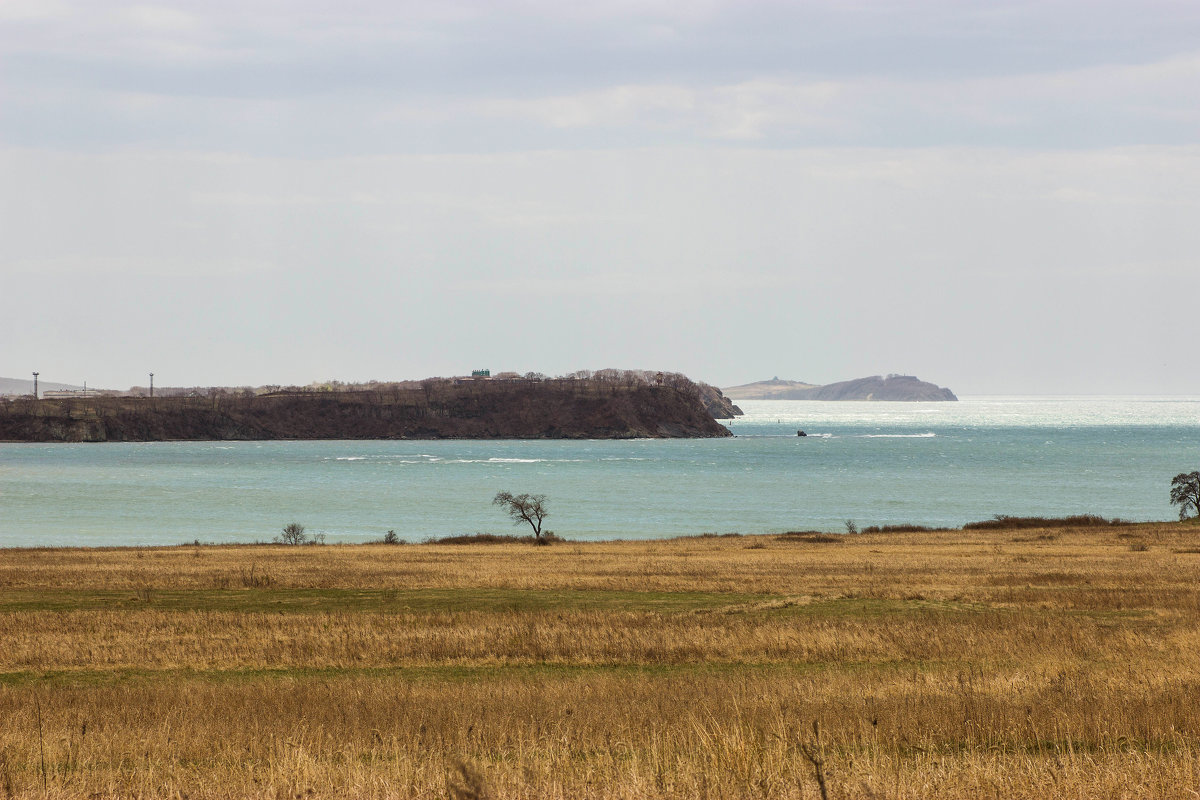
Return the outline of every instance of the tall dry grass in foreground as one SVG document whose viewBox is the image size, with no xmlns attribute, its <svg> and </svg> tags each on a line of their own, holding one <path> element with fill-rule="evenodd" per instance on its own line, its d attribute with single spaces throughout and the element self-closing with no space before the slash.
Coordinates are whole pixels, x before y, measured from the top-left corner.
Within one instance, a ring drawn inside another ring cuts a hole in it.
<svg viewBox="0 0 1200 800">
<path fill-rule="evenodd" d="M 0 797 L 715 797 L 818 798 L 817 760 L 831 798 L 1006 797 L 1195 797 L 1200 783 L 1200 528 L 1165 524 L 1101 530 L 1036 530 L 854 536 L 836 539 L 770 536 L 527 547 L 187 547 L 138 550 L 0 550 Z"/>
</svg>

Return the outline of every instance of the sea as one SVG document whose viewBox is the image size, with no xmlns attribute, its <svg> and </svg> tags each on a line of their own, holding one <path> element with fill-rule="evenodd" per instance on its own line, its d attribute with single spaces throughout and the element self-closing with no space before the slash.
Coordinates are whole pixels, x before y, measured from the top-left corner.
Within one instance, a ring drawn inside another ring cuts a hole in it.
<svg viewBox="0 0 1200 800">
<path fill-rule="evenodd" d="M 728 422 L 733 438 L 693 440 L 528 440 L 188 442 L 76 444 L 0 444 L 0 546 L 127 546 L 270 541 L 292 521 L 332 543 L 380 540 L 389 530 L 408 541 L 476 533 L 528 533 L 513 524 L 491 500 L 501 490 L 547 496 L 546 527 L 567 540 L 647 539 L 714 533 L 775 533 L 796 530 L 842 532 L 853 526 L 910 524 L 950 528 L 1000 515 L 1061 516 L 1086 513 L 1138 521 L 1176 519 L 1168 500 L 1171 477 L 1200 468 L 1200 397 L 1003 397 L 937 403 L 741 401 L 745 415 Z"/>
</svg>

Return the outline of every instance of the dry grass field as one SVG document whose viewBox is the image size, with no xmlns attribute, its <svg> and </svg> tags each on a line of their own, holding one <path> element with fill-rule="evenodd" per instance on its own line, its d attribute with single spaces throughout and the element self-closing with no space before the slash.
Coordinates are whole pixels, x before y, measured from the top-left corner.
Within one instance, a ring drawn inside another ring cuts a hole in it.
<svg viewBox="0 0 1200 800">
<path fill-rule="evenodd" d="M 111 550 L 0 549 L 0 798 L 435 798 L 914 798 L 1196 798 L 1200 789 L 1200 526 L 1165 523 L 1101 529 L 1063 528 L 842 536 L 757 536 L 556 545 L 191 546 Z"/>
</svg>

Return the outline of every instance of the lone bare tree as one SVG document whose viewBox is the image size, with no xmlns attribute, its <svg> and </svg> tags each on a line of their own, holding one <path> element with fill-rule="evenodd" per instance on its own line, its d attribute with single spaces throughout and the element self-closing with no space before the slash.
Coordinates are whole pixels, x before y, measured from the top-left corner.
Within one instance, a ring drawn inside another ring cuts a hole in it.
<svg viewBox="0 0 1200 800">
<path fill-rule="evenodd" d="M 276 538 L 277 543 L 292 545 L 297 545 L 305 543 L 308 538 L 305 532 L 305 527 L 298 523 L 293 522 L 284 526 L 280 534 Z"/>
<path fill-rule="evenodd" d="M 279 535 L 275 537 L 274 542 L 278 544 L 293 545 L 315 545 L 324 544 L 325 534 L 321 533 L 310 535 L 306 533 L 305 526 L 294 522 L 285 526 Z"/>
<path fill-rule="evenodd" d="M 493 499 L 492 504 L 501 506 L 517 525 L 524 522 L 530 525 L 533 531 L 535 543 L 540 545 L 549 543 L 542 531 L 543 520 L 549 515 L 546 506 L 547 496 L 540 494 L 534 495 L 526 494 L 514 495 L 506 490 L 497 493 Z"/>
<path fill-rule="evenodd" d="M 1179 517 L 1181 521 L 1186 520 L 1189 515 L 1189 509 L 1198 516 L 1200 516 L 1200 471 L 1194 471 L 1190 473 L 1181 473 L 1172 478 L 1170 497 L 1171 504 L 1180 506 Z"/>
</svg>

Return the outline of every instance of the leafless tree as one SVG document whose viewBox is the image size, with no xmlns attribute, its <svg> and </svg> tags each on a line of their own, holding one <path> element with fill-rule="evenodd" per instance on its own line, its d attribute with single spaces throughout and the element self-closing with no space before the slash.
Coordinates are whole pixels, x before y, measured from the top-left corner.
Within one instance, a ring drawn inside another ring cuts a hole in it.
<svg viewBox="0 0 1200 800">
<path fill-rule="evenodd" d="M 1172 478 L 1170 498 L 1171 504 L 1180 506 L 1179 517 L 1181 521 L 1189 518 L 1189 509 L 1200 517 L 1200 471 L 1194 471 L 1190 473 L 1181 473 Z"/>
<path fill-rule="evenodd" d="M 276 538 L 277 543 L 292 545 L 298 545 L 306 543 L 308 539 L 304 526 L 298 523 L 293 522 L 285 526 Z"/>
<path fill-rule="evenodd" d="M 531 526 L 536 544 L 544 544 L 549 543 L 542 531 L 542 521 L 549 515 L 546 505 L 547 497 L 541 494 L 534 495 L 526 494 L 514 495 L 506 490 L 496 493 L 492 504 L 501 506 L 504 510 L 513 520 L 515 524 L 527 523 Z"/>
</svg>

